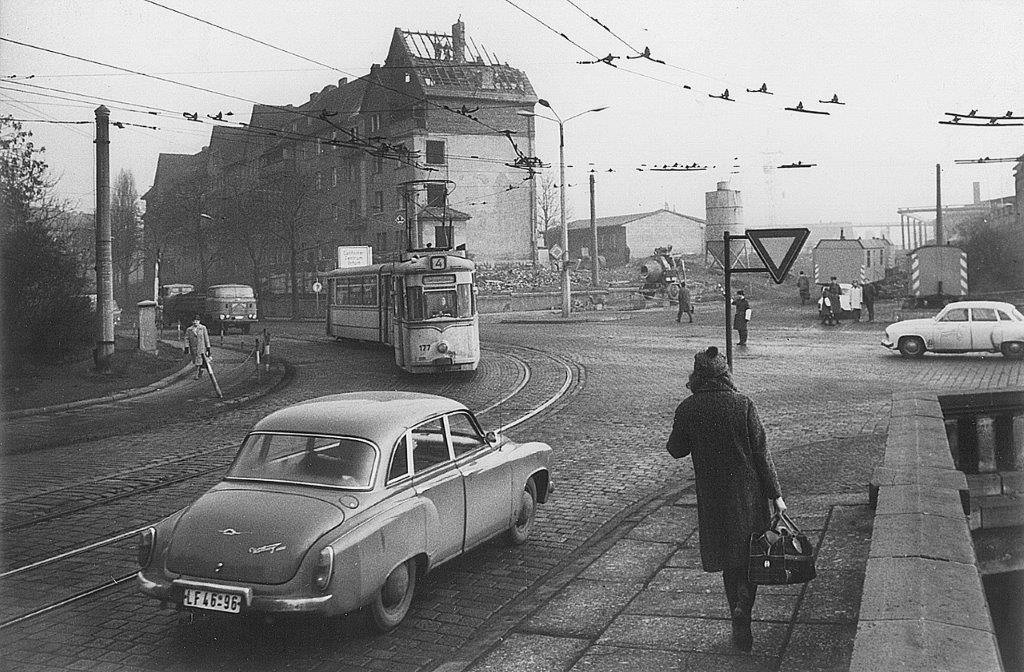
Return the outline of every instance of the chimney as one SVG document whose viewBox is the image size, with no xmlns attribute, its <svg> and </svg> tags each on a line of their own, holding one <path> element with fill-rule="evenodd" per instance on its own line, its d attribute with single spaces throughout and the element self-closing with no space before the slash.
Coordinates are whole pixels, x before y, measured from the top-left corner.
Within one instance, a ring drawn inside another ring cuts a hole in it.
<svg viewBox="0 0 1024 672">
<path fill-rule="evenodd" d="M 310 102 L 311 102 L 315 100 L 318 94 L 318 92 L 312 92 L 309 94 Z"/>
<path fill-rule="evenodd" d="M 342 78 L 338 80 L 338 87 L 340 88 L 344 86 L 348 83 L 348 78 L 346 77 L 347 78 Z"/>
<path fill-rule="evenodd" d="M 465 62 L 465 28 L 460 16 L 459 20 L 452 26 L 452 41 L 453 61 L 460 63 Z"/>
<path fill-rule="evenodd" d="M 981 203 L 980 182 L 973 182 L 973 203 L 976 205 Z"/>
</svg>

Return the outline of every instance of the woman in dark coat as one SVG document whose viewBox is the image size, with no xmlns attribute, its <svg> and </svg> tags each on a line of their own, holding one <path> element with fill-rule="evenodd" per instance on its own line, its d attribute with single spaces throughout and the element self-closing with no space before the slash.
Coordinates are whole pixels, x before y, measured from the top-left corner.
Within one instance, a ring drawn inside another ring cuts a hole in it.
<svg viewBox="0 0 1024 672">
<path fill-rule="evenodd" d="M 724 358 L 714 346 L 695 356 L 694 367 L 687 386 L 694 393 L 680 403 L 675 413 L 673 428 L 667 444 L 668 453 L 677 458 L 693 455 L 702 565 L 705 572 L 722 572 L 732 620 L 733 638 L 738 648 L 748 652 L 752 646 L 750 620 L 757 587 L 746 579 L 750 535 L 767 530 L 772 513 L 786 510 L 774 464 L 766 445 L 765 433 L 752 401 L 736 390 Z"/>
</svg>

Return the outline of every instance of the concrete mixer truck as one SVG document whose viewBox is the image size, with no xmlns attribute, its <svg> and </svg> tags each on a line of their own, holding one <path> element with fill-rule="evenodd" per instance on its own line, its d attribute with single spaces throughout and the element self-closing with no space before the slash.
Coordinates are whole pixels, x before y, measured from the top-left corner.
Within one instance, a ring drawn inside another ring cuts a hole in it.
<svg viewBox="0 0 1024 672">
<path fill-rule="evenodd" d="M 671 255 L 672 246 L 655 248 L 653 256 L 645 258 L 639 267 L 640 281 L 640 293 L 647 299 L 658 297 L 666 298 L 672 303 L 676 303 L 680 293 L 680 282 L 685 280 L 685 267 L 681 257 L 675 257 Z"/>
</svg>

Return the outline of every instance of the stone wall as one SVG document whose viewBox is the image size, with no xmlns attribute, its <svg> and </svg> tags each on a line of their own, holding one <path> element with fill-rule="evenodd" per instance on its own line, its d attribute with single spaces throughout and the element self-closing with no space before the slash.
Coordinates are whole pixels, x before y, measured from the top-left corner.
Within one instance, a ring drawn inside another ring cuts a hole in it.
<svg viewBox="0 0 1024 672">
<path fill-rule="evenodd" d="M 892 415 L 883 465 L 874 471 L 870 496 L 876 510 L 855 643 L 850 672 L 872 672 L 884 669 L 941 671 L 978 670 L 1003 670 L 969 528 L 970 497 L 965 474 L 956 470 L 949 447 L 942 410 L 936 395 L 922 392 L 894 393 Z"/>
</svg>

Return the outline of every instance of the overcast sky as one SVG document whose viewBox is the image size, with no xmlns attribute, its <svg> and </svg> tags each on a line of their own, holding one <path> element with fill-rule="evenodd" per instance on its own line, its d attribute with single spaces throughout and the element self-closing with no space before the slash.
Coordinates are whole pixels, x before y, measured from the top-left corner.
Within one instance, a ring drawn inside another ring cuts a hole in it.
<svg viewBox="0 0 1024 672">
<path fill-rule="evenodd" d="M 609 109 L 574 119 L 565 125 L 570 203 L 580 217 L 589 212 L 587 170 L 597 170 L 597 215 L 617 215 L 669 207 L 703 218 L 704 194 L 724 179 L 742 192 L 747 226 L 793 226 L 821 222 L 898 223 L 897 207 L 935 205 L 935 164 L 943 164 L 943 204 L 971 203 L 973 182 L 980 182 L 983 199 L 1013 194 L 1012 163 L 954 165 L 956 159 L 1011 157 L 1024 153 L 1024 127 L 974 128 L 939 125 L 945 111 L 1024 115 L 1024 5 L 1018 0 L 997 1 L 771 2 L 539 0 L 369 0 L 365 2 L 279 0 L 159 1 L 168 6 L 331 66 L 325 68 L 244 39 L 142 0 L 5 0 L 0 6 L 0 37 L 209 89 L 205 92 L 0 41 L 0 106 L 18 119 L 90 121 L 99 102 L 112 109 L 111 120 L 159 127 L 111 129 L 111 170 L 130 169 L 142 194 L 153 182 L 158 153 L 197 153 L 209 140 L 211 126 L 185 121 L 180 112 L 230 112 L 247 121 L 252 103 L 299 104 L 337 78 L 362 76 L 386 57 L 394 28 L 447 34 L 460 15 L 473 42 L 528 75 L 539 97 L 547 99 L 563 118 L 597 106 Z M 90 126 L 25 123 L 44 147 L 62 194 L 83 210 L 94 210 L 94 129 Z M 557 125 L 537 120 L 537 154 L 558 173 Z M 642 59 L 613 61 L 619 68 L 575 63 L 607 55 L 635 55 L 646 46 L 665 65 Z M 641 164 L 707 164 L 704 172 L 640 172 Z M 827 116 L 783 111 L 802 101 L 805 107 L 832 112 Z M 796 161 L 818 165 L 807 169 L 775 169 Z M 709 98 L 728 88 L 735 102 Z M 774 95 L 746 93 L 764 83 Z M 820 104 L 836 94 L 845 105 Z M 156 117 L 133 110 L 166 110 Z"/>
</svg>

